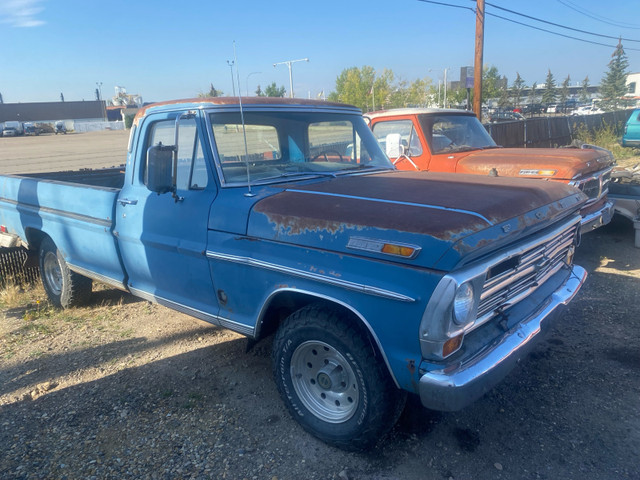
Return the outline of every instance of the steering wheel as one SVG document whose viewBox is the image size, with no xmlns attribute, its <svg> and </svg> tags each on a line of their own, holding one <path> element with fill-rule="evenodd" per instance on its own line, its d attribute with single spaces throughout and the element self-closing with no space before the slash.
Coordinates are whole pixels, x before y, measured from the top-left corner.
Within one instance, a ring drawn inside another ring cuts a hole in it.
<svg viewBox="0 0 640 480">
<path fill-rule="evenodd" d="M 319 157 L 325 157 L 323 158 L 325 159 L 321 161 L 329 162 L 328 157 L 330 153 L 332 157 L 334 153 L 335 154 L 340 158 L 340 163 L 345 161 L 342 155 L 336 150 L 325 150 L 312 157 L 311 161 L 313 162 L 318 161 Z"/>
</svg>

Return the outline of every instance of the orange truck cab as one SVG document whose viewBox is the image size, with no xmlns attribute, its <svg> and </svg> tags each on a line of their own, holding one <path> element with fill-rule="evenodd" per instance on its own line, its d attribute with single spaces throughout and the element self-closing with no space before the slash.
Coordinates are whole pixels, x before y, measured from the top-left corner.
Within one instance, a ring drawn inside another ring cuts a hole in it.
<svg viewBox="0 0 640 480">
<path fill-rule="evenodd" d="M 410 108 L 373 112 L 365 115 L 374 134 L 392 162 L 399 170 L 446 172 L 526 178 L 563 182 L 575 186 L 588 196 L 589 200 L 582 210 L 581 232 L 587 232 L 607 223 L 611 220 L 614 204 L 607 196 L 611 172 L 615 162 L 612 154 L 608 150 L 590 145 L 584 145 L 579 148 L 503 148 L 497 145 L 474 114 L 463 110 L 422 108 Z"/>
</svg>

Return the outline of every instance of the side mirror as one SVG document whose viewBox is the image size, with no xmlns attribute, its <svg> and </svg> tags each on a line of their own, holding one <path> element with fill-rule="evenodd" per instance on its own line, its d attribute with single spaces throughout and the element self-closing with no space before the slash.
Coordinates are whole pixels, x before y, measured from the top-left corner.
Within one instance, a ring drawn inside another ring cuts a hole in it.
<svg viewBox="0 0 640 480">
<path fill-rule="evenodd" d="M 160 144 L 150 147 L 147 151 L 146 165 L 144 183 L 152 191 L 159 194 L 175 191 L 174 173 L 174 158 L 175 146 L 168 146 Z"/>
<path fill-rule="evenodd" d="M 402 156 L 405 152 L 404 147 L 401 140 L 401 134 L 396 133 L 392 133 L 387 135 L 385 139 L 385 145 L 386 153 L 389 158 L 396 158 Z"/>
</svg>

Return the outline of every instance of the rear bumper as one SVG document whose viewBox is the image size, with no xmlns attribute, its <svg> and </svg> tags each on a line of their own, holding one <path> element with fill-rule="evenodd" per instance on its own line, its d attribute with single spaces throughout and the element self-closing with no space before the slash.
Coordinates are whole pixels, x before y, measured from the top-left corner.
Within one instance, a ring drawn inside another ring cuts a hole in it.
<svg viewBox="0 0 640 480">
<path fill-rule="evenodd" d="M 514 367 L 519 360 L 530 352 L 541 336 L 543 324 L 547 324 L 552 316 L 571 301 L 585 281 L 587 273 L 581 266 L 574 266 L 571 274 L 540 304 L 540 308 L 491 343 L 468 358 L 427 372 L 421 376 L 419 383 L 419 392 L 422 404 L 427 408 L 444 411 L 455 411 L 465 407 L 480 397 L 503 379 Z"/>
<path fill-rule="evenodd" d="M 614 202 L 610 200 L 607 200 L 600 209 L 583 215 L 581 222 L 581 227 L 580 229 L 581 233 L 586 233 L 591 231 L 610 222 L 614 212 Z"/>
</svg>

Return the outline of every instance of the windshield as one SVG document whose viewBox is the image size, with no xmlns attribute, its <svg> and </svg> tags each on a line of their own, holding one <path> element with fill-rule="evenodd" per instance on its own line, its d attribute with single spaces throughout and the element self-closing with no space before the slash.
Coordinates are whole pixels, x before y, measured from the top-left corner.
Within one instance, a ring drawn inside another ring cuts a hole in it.
<svg viewBox="0 0 640 480">
<path fill-rule="evenodd" d="M 419 118 L 424 133 L 430 146 L 432 154 L 449 153 L 486 148 L 494 148 L 497 146 L 483 126 L 475 116 L 462 114 L 443 114 L 441 115 L 420 115 Z"/>
<path fill-rule="evenodd" d="M 218 165 L 226 184 L 247 184 L 247 166 L 252 184 L 279 181 L 287 177 L 296 177 L 345 174 L 351 172 L 382 168 L 393 169 L 392 165 L 381 149 L 361 116 L 353 114 L 279 111 L 244 111 L 244 132 L 239 112 L 210 113 L 210 120 L 216 145 Z"/>
</svg>

